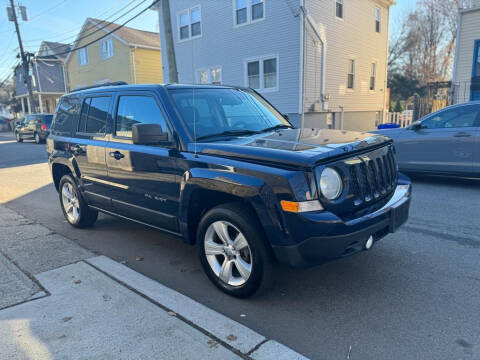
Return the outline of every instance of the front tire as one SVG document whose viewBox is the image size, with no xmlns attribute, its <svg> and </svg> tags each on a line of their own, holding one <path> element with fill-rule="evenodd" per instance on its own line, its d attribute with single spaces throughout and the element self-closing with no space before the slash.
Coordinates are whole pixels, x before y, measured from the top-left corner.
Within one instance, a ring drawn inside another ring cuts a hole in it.
<svg viewBox="0 0 480 360">
<path fill-rule="evenodd" d="M 96 222 L 98 215 L 98 211 L 90 209 L 81 196 L 77 185 L 71 175 L 64 175 L 61 179 L 59 185 L 59 195 L 61 207 L 64 215 L 69 224 L 75 227 L 80 228 L 91 227 Z"/>
<path fill-rule="evenodd" d="M 23 140 L 18 132 L 15 133 L 16 141 L 19 143 L 23 142 Z"/>
<path fill-rule="evenodd" d="M 262 289 L 266 289 L 271 281 L 273 261 L 271 251 L 265 242 L 264 234 L 256 218 L 249 214 L 249 209 L 240 204 L 232 203 L 218 206 L 207 212 L 200 222 L 197 233 L 197 241 L 200 260 L 203 268 L 210 280 L 222 291 L 232 296 L 242 298 L 248 297 Z"/>
</svg>

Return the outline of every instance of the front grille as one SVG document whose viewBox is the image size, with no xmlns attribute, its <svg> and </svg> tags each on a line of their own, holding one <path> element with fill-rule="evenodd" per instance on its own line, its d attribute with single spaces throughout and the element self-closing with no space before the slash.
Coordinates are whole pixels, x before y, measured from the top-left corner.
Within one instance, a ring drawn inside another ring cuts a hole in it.
<svg viewBox="0 0 480 360">
<path fill-rule="evenodd" d="M 332 201 L 321 197 L 322 203 L 326 209 L 338 215 L 346 218 L 362 216 L 374 211 L 384 205 L 391 197 L 397 184 L 397 166 L 393 146 L 389 144 L 381 148 L 373 150 L 369 152 L 332 163 L 327 165 L 335 168 L 341 172 L 345 178 L 345 191 L 339 199 Z"/>
<path fill-rule="evenodd" d="M 395 188 L 397 180 L 397 168 L 395 156 L 393 152 L 393 148 L 390 145 L 387 150 L 382 153 L 372 153 L 358 157 L 359 161 L 349 166 L 351 188 L 350 190 L 355 199 L 354 204 L 358 206 L 363 203 L 367 203 L 380 198 L 391 192 Z"/>
</svg>

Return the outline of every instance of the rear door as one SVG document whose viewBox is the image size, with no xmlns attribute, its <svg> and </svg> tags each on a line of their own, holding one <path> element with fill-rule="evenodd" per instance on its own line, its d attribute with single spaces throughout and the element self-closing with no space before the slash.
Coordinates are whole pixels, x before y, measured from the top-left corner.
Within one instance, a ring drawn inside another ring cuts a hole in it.
<svg viewBox="0 0 480 360">
<path fill-rule="evenodd" d="M 171 131 L 167 123 L 165 114 L 155 93 L 144 91 L 121 93 L 117 98 L 113 135 L 109 144 L 106 155 L 109 181 L 112 189 L 112 206 L 115 212 L 134 219 L 174 232 L 178 232 L 178 225 L 177 221 L 179 196 L 179 178 L 176 168 L 176 148 L 157 145 L 134 145 L 132 139 L 132 125 L 138 123 L 155 123 L 160 125 L 164 131 Z"/>
<path fill-rule="evenodd" d="M 475 146 L 476 120 L 480 111 L 480 105 L 470 104 L 449 108 L 431 115 L 421 121 L 422 128 L 417 130 L 409 130 L 407 134 L 396 141 L 397 151 L 402 154 L 402 161 L 404 168 L 411 171 L 459 174 L 471 173 L 473 169 L 473 155 Z"/>
<path fill-rule="evenodd" d="M 81 175 L 82 182 L 84 186 L 84 194 L 89 204 L 106 209 L 110 209 L 110 200 L 107 193 L 107 170 L 105 156 L 108 142 L 109 124 L 109 119 L 113 102 L 113 93 L 102 93 L 98 94 L 87 95 L 83 100 L 81 110 L 80 117 L 74 138 L 71 143 L 70 149 L 78 165 Z"/>
</svg>

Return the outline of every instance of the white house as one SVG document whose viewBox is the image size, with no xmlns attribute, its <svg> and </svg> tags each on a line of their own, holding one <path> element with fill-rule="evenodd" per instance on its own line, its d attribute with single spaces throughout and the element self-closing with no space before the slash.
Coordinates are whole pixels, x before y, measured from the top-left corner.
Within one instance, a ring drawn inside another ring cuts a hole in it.
<svg viewBox="0 0 480 360">
<path fill-rule="evenodd" d="M 457 39 L 452 83 L 454 104 L 474 100 L 480 100 L 480 0 L 465 0 L 459 10 L 459 14 L 457 30 Z"/>
<path fill-rule="evenodd" d="M 303 123 L 307 127 L 327 127 L 361 130 L 374 129 L 376 122 L 381 122 L 385 114 L 387 59 L 389 19 L 389 8 L 394 2 L 390 0 L 170 0 L 170 11 L 179 83 L 212 83 L 249 86 L 256 89 L 297 124 Z M 167 52 L 163 50 L 163 63 L 167 64 Z M 161 6 L 157 6 L 162 21 Z"/>
</svg>

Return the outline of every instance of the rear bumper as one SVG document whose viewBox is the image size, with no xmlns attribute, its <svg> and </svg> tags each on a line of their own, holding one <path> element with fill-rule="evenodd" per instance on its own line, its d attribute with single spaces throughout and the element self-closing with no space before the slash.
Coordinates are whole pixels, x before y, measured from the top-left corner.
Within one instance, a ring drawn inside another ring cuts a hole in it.
<svg viewBox="0 0 480 360">
<path fill-rule="evenodd" d="M 373 213 L 348 221 L 343 221 L 331 213 L 325 212 L 316 214 L 304 215 L 299 225 L 309 233 L 304 239 L 295 245 L 287 246 L 273 246 L 273 250 L 279 262 L 292 267 L 307 267 L 317 265 L 335 259 L 355 254 L 365 250 L 365 244 L 371 235 L 375 243 L 386 235 L 395 232 L 407 220 L 410 205 L 411 189 L 411 183 L 404 180 L 399 182 L 392 198 L 386 205 Z"/>
</svg>

